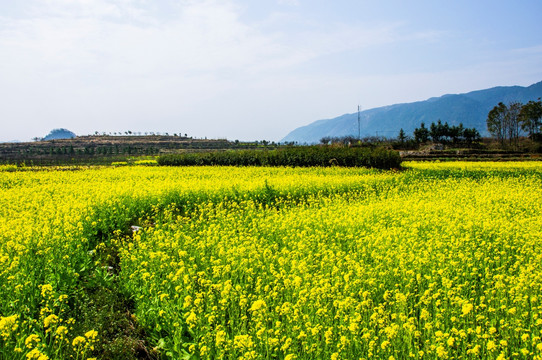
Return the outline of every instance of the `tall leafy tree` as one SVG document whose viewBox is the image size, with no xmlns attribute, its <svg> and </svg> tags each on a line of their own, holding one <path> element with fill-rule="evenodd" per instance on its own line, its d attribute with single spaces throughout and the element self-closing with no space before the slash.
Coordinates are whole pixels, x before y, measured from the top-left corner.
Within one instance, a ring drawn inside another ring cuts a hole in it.
<svg viewBox="0 0 542 360">
<path fill-rule="evenodd" d="M 530 101 L 526 104 L 522 106 L 519 116 L 520 123 L 523 130 L 527 132 L 532 140 L 541 140 L 542 114 L 542 102 L 539 97 L 538 101 Z"/>
<path fill-rule="evenodd" d="M 500 142 L 503 147 L 504 145 L 506 129 L 506 115 L 509 108 L 503 103 L 501 102 L 496 106 L 488 113 L 488 117 L 486 121 L 487 127 L 489 132 Z"/>
<path fill-rule="evenodd" d="M 507 140 L 510 146 L 514 145 L 517 146 L 520 133 L 520 112 L 522 108 L 522 104 L 519 102 L 513 102 L 507 105 L 501 102 L 488 113 L 488 117 L 486 121 L 488 131 L 504 146 Z"/>
<path fill-rule="evenodd" d="M 508 105 L 507 120 L 508 139 L 510 145 L 514 144 L 517 148 L 520 132 L 520 117 L 519 117 L 522 106 L 521 102 L 513 102 Z"/>
</svg>

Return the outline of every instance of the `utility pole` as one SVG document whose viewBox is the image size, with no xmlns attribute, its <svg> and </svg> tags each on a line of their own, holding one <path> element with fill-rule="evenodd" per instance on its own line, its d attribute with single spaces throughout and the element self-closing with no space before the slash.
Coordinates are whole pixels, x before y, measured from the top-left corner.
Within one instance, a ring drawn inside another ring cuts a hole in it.
<svg viewBox="0 0 542 360">
<path fill-rule="evenodd" d="M 357 119 L 358 123 L 358 140 L 361 140 L 361 136 L 360 119 L 360 106 L 358 103 L 358 115 Z"/>
</svg>

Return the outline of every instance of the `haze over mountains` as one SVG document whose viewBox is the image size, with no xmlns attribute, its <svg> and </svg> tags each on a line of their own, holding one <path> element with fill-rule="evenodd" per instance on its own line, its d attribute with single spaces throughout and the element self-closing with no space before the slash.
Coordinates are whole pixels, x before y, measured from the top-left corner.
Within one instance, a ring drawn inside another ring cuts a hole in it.
<svg viewBox="0 0 542 360">
<path fill-rule="evenodd" d="M 418 102 L 398 104 L 366 110 L 360 113 L 361 137 L 373 136 L 396 137 L 401 128 L 409 135 L 424 122 L 428 128 L 431 123 L 440 120 L 451 125 L 457 125 L 461 123 L 468 128 L 474 127 L 484 136 L 488 135 L 486 124 L 488 112 L 500 102 L 507 103 L 517 101 L 524 103 L 542 97 L 542 81 L 527 87 L 516 86 L 498 87 L 461 94 L 446 95 Z M 357 112 L 330 119 L 318 120 L 306 126 L 297 128 L 284 137 L 280 142 L 314 143 L 318 143 L 322 137 L 358 136 L 358 116 Z"/>
</svg>

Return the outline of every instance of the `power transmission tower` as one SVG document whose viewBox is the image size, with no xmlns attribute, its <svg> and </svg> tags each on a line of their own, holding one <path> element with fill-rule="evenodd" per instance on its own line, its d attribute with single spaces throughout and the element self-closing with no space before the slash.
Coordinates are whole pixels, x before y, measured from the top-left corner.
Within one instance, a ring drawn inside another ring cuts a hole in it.
<svg viewBox="0 0 542 360">
<path fill-rule="evenodd" d="M 357 119 L 358 123 L 358 140 L 361 140 L 361 135 L 360 118 L 360 105 L 358 105 L 358 115 Z"/>
</svg>

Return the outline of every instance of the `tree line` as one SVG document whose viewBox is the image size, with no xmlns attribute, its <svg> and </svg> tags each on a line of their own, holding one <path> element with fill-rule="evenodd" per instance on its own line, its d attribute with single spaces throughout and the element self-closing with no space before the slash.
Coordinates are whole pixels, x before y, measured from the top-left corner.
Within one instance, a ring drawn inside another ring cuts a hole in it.
<svg viewBox="0 0 542 360">
<path fill-rule="evenodd" d="M 481 139 L 480 134 L 475 128 L 465 128 L 461 122 L 458 126 L 454 125 L 450 126 L 446 121 L 443 125 L 440 119 L 436 123 L 432 122 L 429 128 L 425 128 L 425 123 L 421 123 L 420 127 L 415 129 L 413 133 L 415 142 L 419 144 L 428 142 L 430 140 L 435 143 L 452 144 L 456 145 L 461 144 L 471 145 Z M 402 129 L 399 135 L 399 140 L 405 137 L 404 132 L 401 135 Z"/>
<path fill-rule="evenodd" d="M 360 139 L 356 137 L 352 136 L 333 137 L 327 136 L 320 139 L 321 145 L 338 144 L 344 145 L 359 144 L 356 146 L 390 146 L 395 149 L 417 149 L 421 145 L 429 142 L 445 144 L 471 146 L 477 143 L 481 140 L 480 134 L 476 128 L 465 128 L 463 124 L 455 125 L 450 125 L 446 122 L 444 123 L 439 119 L 436 123 L 432 122 L 428 128 L 423 121 L 419 127 L 414 129 L 413 136 L 407 135 L 403 129 L 400 129 L 398 136 L 395 138 L 377 137 L 371 136 Z"/>
<path fill-rule="evenodd" d="M 519 102 L 512 102 L 507 105 L 501 102 L 492 109 L 488 114 L 486 122 L 488 130 L 492 136 L 496 138 L 502 146 L 510 146 L 517 147 L 522 131 L 527 134 L 532 141 L 542 141 L 542 137 L 541 133 L 542 127 L 542 101 L 539 97 L 538 101 L 529 101 L 526 105 Z"/>
</svg>

